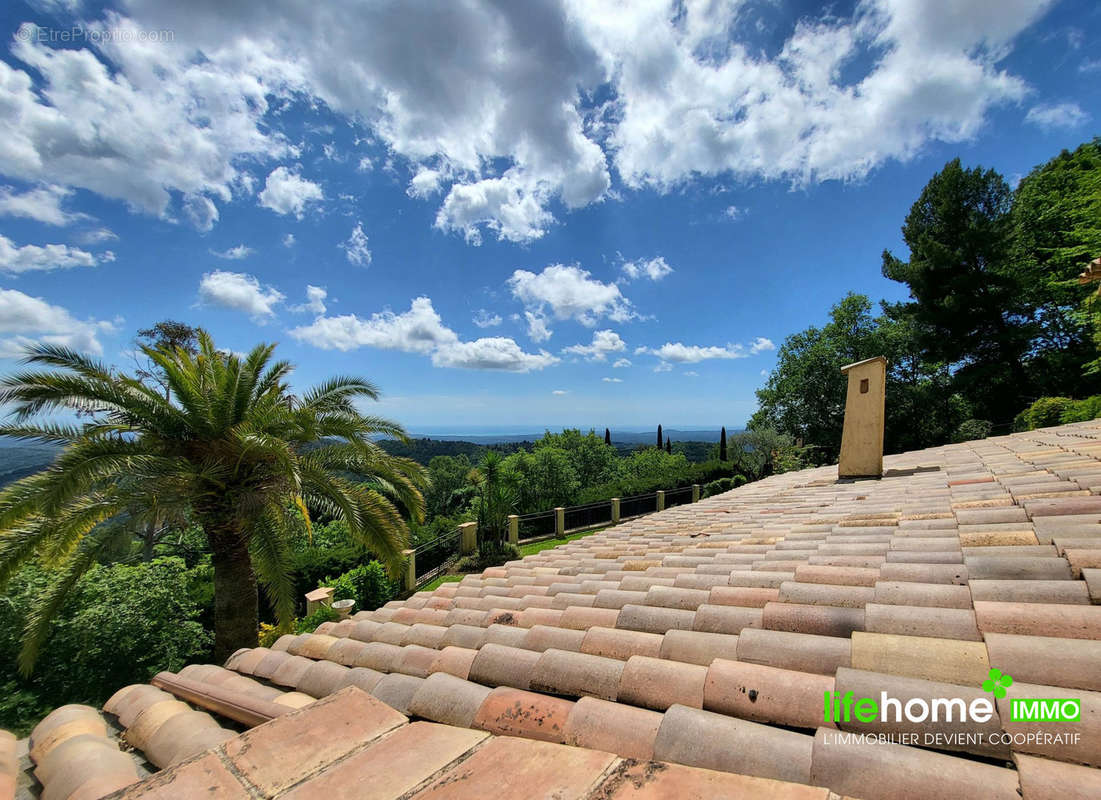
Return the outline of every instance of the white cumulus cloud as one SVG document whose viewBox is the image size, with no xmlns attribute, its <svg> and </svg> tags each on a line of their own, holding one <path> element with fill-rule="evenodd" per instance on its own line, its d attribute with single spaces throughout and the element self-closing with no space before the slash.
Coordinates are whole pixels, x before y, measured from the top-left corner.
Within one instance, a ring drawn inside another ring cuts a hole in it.
<svg viewBox="0 0 1101 800">
<path fill-rule="evenodd" d="M 114 325 L 108 322 L 76 319 L 66 308 L 51 304 L 41 298 L 31 296 L 16 290 L 0 289 L 0 358 L 13 358 L 21 356 L 26 345 L 38 342 L 68 347 L 95 355 L 102 355 L 103 348 L 98 335 L 113 332 Z"/>
<path fill-rule="evenodd" d="M 513 339 L 504 337 L 489 337 L 463 342 L 456 332 L 445 325 L 429 298 L 421 296 L 413 300 L 408 311 L 398 314 L 388 310 L 376 313 L 365 319 L 353 314 L 318 318 L 312 324 L 293 329 L 289 332 L 295 338 L 320 348 L 350 351 L 364 346 L 429 355 L 434 366 L 472 369 L 523 372 L 539 370 L 557 363 L 560 359 L 545 351 L 526 353 Z"/>
<path fill-rule="evenodd" d="M 273 170 L 267 177 L 264 188 L 258 195 L 260 205 L 282 215 L 292 215 L 299 219 L 303 217 L 306 208 L 309 204 L 323 199 L 323 194 L 320 186 L 289 170 L 283 165 Z"/>
<path fill-rule="evenodd" d="M 627 346 L 619 334 L 609 329 L 594 332 L 591 344 L 587 345 L 572 345 L 563 349 L 563 353 L 581 356 L 590 361 L 605 361 L 609 354 L 626 350 Z"/>
<path fill-rule="evenodd" d="M 73 190 L 57 185 L 46 185 L 36 187 L 20 193 L 9 186 L 0 186 L 0 215 L 26 218 L 56 226 L 64 226 L 78 220 L 88 218 L 84 214 L 65 211 L 61 203 L 73 194 Z"/>
<path fill-rule="evenodd" d="M 8 238 L 0 234 L 0 272 L 4 272 L 16 274 L 34 271 L 48 271 L 81 267 L 94 267 L 97 263 L 97 257 L 90 252 L 62 244 L 48 244 L 44 246 L 30 245 L 17 246 Z M 107 251 L 98 258 L 102 261 L 114 261 L 114 255 L 111 251 Z"/>
<path fill-rule="evenodd" d="M 545 268 L 538 274 L 525 270 L 516 270 L 507 282 L 514 297 L 522 302 L 529 310 L 529 330 L 533 328 L 532 319 L 548 313 L 558 320 L 572 319 L 590 327 L 595 326 L 602 316 L 621 323 L 637 316 L 617 285 L 593 279 L 590 273 L 575 265 L 554 264 Z M 550 336 L 545 324 L 540 332 Z M 539 342 L 533 331 L 532 338 Z"/>
<path fill-rule="evenodd" d="M 306 290 L 307 301 L 299 305 L 291 306 L 289 310 L 293 312 L 308 312 L 320 315 L 324 315 L 327 309 L 325 303 L 327 296 L 327 290 L 321 287 L 311 285 L 307 285 Z"/>
<path fill-rule="evenodd" d="M 627 280 L 633 280 L 641 277 L 645 277 L 652 281 L 658 281 L 675 271 L 668 264 L 664 258 L 659 256 L 651 259 L 642 259 L 624 262 L 621 266 L 621 271 Z"/>
<path fill-rule="evenodd" d="M 275 308 L 284 298 L 283 294 L 272 286 L 262 286 L 256 278 L 248 274 L 217 270 L 204 274 L 200 280 L 199 291 L 200 301 L 215 306 L 247 313 L 256 321 L 262 323 L 275 315 Z"/>
</svg>

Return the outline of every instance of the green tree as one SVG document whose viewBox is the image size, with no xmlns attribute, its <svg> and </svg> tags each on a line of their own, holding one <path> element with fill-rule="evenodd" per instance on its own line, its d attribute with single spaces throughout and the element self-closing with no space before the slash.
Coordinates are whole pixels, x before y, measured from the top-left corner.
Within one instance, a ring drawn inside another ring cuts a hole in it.
<svg viewBox="0 0 1101 800">
<path fill-rule="evenodd" d="M 660 450 L 663 446 L 663 438 L 662 427 L 659 423 L 657 430 L 657 446 Z"/>
<path fill-rule="evenodd" d="M 665 451 L 670 454 L 672 453 L 672 447 L 670 438 L 666 436 L 665 443 Z"/>
<path fill-rule="evenodd" d="M 547 431 L 542 438 L 534 443 L 535 452 L 548 447 L 559 449 L 566 454 L 582 485 L 594 485 L 614 479 L 618 468 L 618 454 L 616 450 L 605 443 L 591 430 L 586 434 L 582 434 L 579 429 L 564 429 L 559 435 Z"/>
<path fill-rule="evenodd" d="M 571 505 L 581 485 L 578 474 L 568 453 L 559 447 L 541 446 L 531 453 L 521 451 L 506 458 L 504 467 L 510 483 L 516 491 L 518 500 L 517 505 L 523 514 L 546 510 L 554 507 Z"/>
<path fill-rule="evenodd" d="M 99 706 L 122 685 L 147 681 L 160 670 L 176 671 L 197 660 L 210 658 L 211 637 L 200 622 L 209 598 L 204 586 L 209 579 L 202 569 L 188 569 L 180 558 L 159 558 L 149 563 L 96 565 L 81 577 L 68 595 L 49 632 L 47 644 L 32 676 L 17 676 L 21 629 L 41 597 L 49 592 L 58 575 L 31 563 L 13 576 L 0 603 L 0 728 L 28 730 L 54 707 L 65 703 L 84 702 Z"/>
<path fill-rule="evenodd" d="M 925 360 L 946 364 L 953 372 L 953 382 L 976 409 L 994 421 L 1009 421 L 1031 389 L 1023 363 L 1034 331 L 1017 274 L 1010 268 L 1012 194 L 1006 181 L 995 170 L 965 169 L 957 158 L 949 163 L 929 181 L 907 216 L 901 232 L 911 254 L 907 263 L 884 251 L 882 270 L 885 277 L 908 285 L 912 300 L 889 308 L 892 319 L 911 318 Z"/>
<path fill-rule="evenodd" d="M 206 332 L 200 332 L 198 353 L 141 346 L 142 353 L 162 371 L 169 389 L 167 398 L 134 376 L 116 374 L 98 362 L 63 347 L 40 344 L 29 349 L 26 362 L 46 369 L 20 372 L 0 379 L 0 401 L 12 408 L 14 422 L 0 427 L 0 435 L 62 444 L 65 449 L 50 469 L 17 482 L 0 493 L 0 588 L 18 567 L 36 555 L 57 568 L 57 576 L 26 622 L 20 659 L 21 669 L 31 670 L 54 617 L 69 591 L 115 538 L 109 521 L 145 508 L 167 516 L 186 515 L 201 525 L 211 551 L 214 576 L 214 659 L 220 662 L 237 648 L 257 644 L 258 584 L 263 586 L 281 624 L 291 621 L 295 599 L 290 575 L 295 509 L 346 521 L 350 537 L 396 568 L 409 535 L 397 503 L 416 519 L 423 517 L 423 469 L 413 462 L 388 456 L 369 438 L 379 434 L 400 438 L 405 433 L 397 424 L 358 412 L 355 400 L 377 397 L 377 390 L 365 379 L 337 376 L 295 398 L 284 381 L 292 368 L 288 362 L 271 360 L 275 345 L 258 345 L 244 358 L 219 350 Z M 34 423 L 35 416 L 57 410 L 85 411 L 91 419 L 79 425 Z"/>
<path fill-rule="evenodd" d="M 1100 319 L 1094 307 L 1083 312 L 1083 301 L 1093 295 L 1094 286 L 1081 287 L 1075 279 L 1092 259 L 1101 256 L 1101 137 L 1065 152 L 1029 172 L 1015 190 L 1013 205 L 1013 267 L 1039 328 L 1028 363 L 1037 393 L 1047 395 L 1067 394 L 1084 395 L 1101 390 L 1097 377 L 1083 378 L 1082 366 L 1097 359 L 1097 346 L 1090 333 Z"/>
<path fill-rule="evenodd" d="M 610 429 L 606 427 L 605 432 L 604 441 L 606 445 L 611 446 L 612 444 L 611 438 Z"/>
<path fill-rule="evenodd" d="M 728 460 L 728 452 L 727 435 L 725 427 L 724 425 L 721 430 L 719 446 L 719 460 L 724 462 Z"/>
<path fill-rule="evenodd" d="M 749 422 L 750 429 L 771 428 L 817 450 L 814 460 L 824 463 L 836 460 L 840 450 L 847 380 L 840 370 L 844 365 L 880 354 L 888 359 L 885 447 L 889 453 L 945 443 L 960 423 L 973 415 L 970 406 L 952 389 L 952 377 L 945 365 L 925 361 L 912 318 L 905 314 L 898 320 L 890 312 L 874 317 L 867 296 L 850 294 L 831 309 L 829 322 L 821 328 L 812 327 L 788 337 L 778 351 L 777 363 L 765 386 L 756 392 L 760 406 Z M 730 457 L 738 465 L 743 441 L 733 437 Z M 737 469 L 749 478 L 756 468 Z"/>
<path fill-rule="evenodd" d="M 479 545 L 481 556 L 504 551 L 507 540 L 508 517 L 513 511 L 516 505 L 517 495 L 515 489 L 509 484 L 505 471 L 505 459 L 496 451 L 486 451 L 478 467 L 472 474 L 478 490 L 478 502 L 477 502 Z"/>
<path fill-rule="evenodd" d="M 460 510 L 466 498 L 463 491 L 468 485 L 468 478 L 471 468 L 470 459 L 465 454 L 457 456 L 435 456 L 429 461 L 428 468 L 429 484 L 424 493 L 427 517 L 448 516 Z"/>
</svg>

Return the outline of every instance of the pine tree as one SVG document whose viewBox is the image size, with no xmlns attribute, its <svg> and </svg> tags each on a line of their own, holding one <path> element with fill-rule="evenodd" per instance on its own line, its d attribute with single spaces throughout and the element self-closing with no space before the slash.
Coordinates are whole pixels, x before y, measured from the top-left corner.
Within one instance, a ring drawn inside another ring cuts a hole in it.
<svg viewBox="0 0 1101 800">
<path fill-rule="evenodd" d="M 610 429 L 606 427 L 604 441 L 606 445 L 611 446 L 612 442 L 611 440 Z"/>
<path fill-rule="evenodd" d="M 659 424 L 657 430 L 657 446 L 660 450 L 663 446 L 663 437 L 662 426 L 663 425 Z"/>
<path fill-rule="evenodd" d="M 723 462 L 728 461 L 727 435 L 724 425 L 721 430 L 719 449 L 719 460 Z"/>
</svg>

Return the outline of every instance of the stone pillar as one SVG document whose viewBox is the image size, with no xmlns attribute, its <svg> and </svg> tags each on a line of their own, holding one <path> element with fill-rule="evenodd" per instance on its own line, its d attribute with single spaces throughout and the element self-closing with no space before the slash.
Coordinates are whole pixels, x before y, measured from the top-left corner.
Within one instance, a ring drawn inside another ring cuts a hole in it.
<svg viewBox="0 0 1101 800">
<path fill-rule="evenodd" d="M 610 498 L 611 508 L 611 525 L 617 525 L 620 521 L 620 498 L 616 497 Z"/>
<path fill-rule="evenodd" d="M 665 492 L 662 490 L 658 490 L 656 493 L 656 510 L 661 511 L 665 509 Z"/>
<path fill-rule="evenodd" d="M 692 484 L 692 503 L 699 502 L 701 494 L 701 488 L 699 484 Z"/>
<path fill-rule="evenodd" d="M 477 549 L 477 522 L 469 522 L 459 525 L 460 535 L 460 551 L 461 555 L 466 555 L 473 554 Z"/>
<path fill-rule="evenodd" d="M 518 540 L 519 516 L 514 514 L 508 516 L 508 539 L 509 543 L 515 546 L 518 545 Z"/>
<path fill-rule="evenodd" d="M 886 357 L 878 356 L 873 358 L 847 365 L 840 370 L 847 375 L 848 381 L 842 442 L 838 471 L 839 477 L 880 477 L 883 471 L 883 441 L 884 437 Z"/>
<path fill-rule="evenodd" d="M 404 590 L 412 592 L 416 590 L 416 577 L 415 550 L 411 549 L 402 550 L 402 554 L 405 559 Z"/>
<path fill-rule="evenodd" d="M 556 537 L 561 538 L 565 536 L 565 521 L 564 519 L 565 507 L 557 507 L 554 509 L 555 513 L 555 533 Z"/>
</svg>

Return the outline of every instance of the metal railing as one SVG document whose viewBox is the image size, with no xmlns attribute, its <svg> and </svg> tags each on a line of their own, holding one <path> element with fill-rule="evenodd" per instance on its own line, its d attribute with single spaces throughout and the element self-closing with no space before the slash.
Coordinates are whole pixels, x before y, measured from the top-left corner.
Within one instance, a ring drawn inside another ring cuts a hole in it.
<svg viewBox="0 0 1101 800">
<path fill-rule="evenodd" d="M 693 499 L 693 486 L 687 486 L 679 488 L 665 491 L 665 508 L 669 508 L 673 506 L 692 503 Z"/>
<path fill-rule="evenodd" d="M 556 531 L 555 509 L 548 510 L 519 516 L 519 540 L 525 540 L 532 539 L 554 535 Z"/>
<path fill-rule="evenodd" d="M 612 520 L 612 504 L 610 500 L 606 500 L 578 506 L 568 507 L 564 509 L 564 531 L 583 529 L 610 524 Z"/>
<path fill-rule="evenodd" d="M 427 583 L 447 571 L 460 557 L 461 530 L 456 528 L 420 545 L 414 549 L 414 566 L 417 585 Z"/>
<path fill-rule="evenodd" d="M 614 518 L 614 503 L 612 499 L 560 509 L 563 514 L 561 529 L 558 523 L 558 508 L 516 516 L 519 542 L 531 542 L 605 526 L 657 511 L 659 503 L 659 491 L 619 499 L 619 519 Z M 411 564 L 407 564 L 406 588 L 411 591 L 446 573 L 459 559 L 463 551 L 463 527 L 446 532 L 408 552 L 411 557 Z M 690 503 L 697 497 L 698 486 L 687 486 L 664 491 L 664 508 Z M 472 533 L 465 549 L 469 552 L 474 546 L 474 538 Z"/>
<path fill-rule="evenodd" d="M 620 502 L 620 518 L 624 519 L 654 512 L 657 510 L 657 493 L 654 492 L 645 494 L 622 498 Z"/>
</svg>

